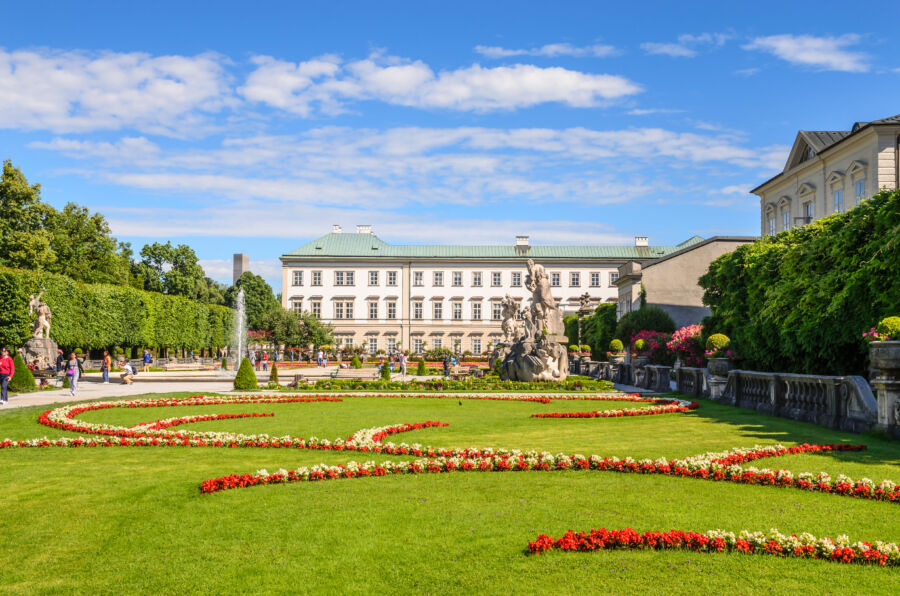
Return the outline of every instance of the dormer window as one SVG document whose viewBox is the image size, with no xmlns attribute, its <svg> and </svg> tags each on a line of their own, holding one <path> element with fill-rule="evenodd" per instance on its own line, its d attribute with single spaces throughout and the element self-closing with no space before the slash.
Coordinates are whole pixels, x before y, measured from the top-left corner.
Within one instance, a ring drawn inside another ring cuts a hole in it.
<svg viewBox="0 0 900 596">
<path fill-rule="evenodd" d="M 807 146 L 805 151 L 802 156 L 801 161 L 804 162 L 811 159 L 816 155 L 814 150 L 811 147 Z"/>
</svg>

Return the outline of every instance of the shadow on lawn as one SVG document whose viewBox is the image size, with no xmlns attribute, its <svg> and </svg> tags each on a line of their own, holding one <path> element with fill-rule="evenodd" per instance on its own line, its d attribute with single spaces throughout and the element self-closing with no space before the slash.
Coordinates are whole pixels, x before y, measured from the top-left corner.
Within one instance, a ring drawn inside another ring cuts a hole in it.
<svg viewBox="0 0 900 596">
<path fill-rule="evenodd" d="M 766 442 L 793 443 L 836 443 L 865 444 L 868 449 L 857 452 L 838 452 L 817 455 L 841 461 L 857 462 L 864 464 L 883 464 L 900 466 L 900 441 L 872 434 L 856 434 L 761 413 L 753 410 L 726 405 L 705 399 L 695 399 L 700 405 L 699 409 L 683 414 L 708 423 L 729 425 L 739 434 Z M 685 398 L 680 394 L 674 393 L 673 395 Z"/>
</svg>

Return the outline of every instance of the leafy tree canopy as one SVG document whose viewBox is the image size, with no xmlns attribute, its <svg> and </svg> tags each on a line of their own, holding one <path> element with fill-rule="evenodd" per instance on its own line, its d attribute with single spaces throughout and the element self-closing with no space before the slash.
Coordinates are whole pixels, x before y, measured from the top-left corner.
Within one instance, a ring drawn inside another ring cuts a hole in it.
<svg viewBox="0 0 900 596">
<path fill-rule="evenodd" d="M 239 290 L 243 287 L 245 296 L 245 308 L 247 319 L 248 329 L 261 330 L 267 329 L 267 322 L 272 312 L 281 308 L 271 287 L 262 277 L 248 271 L 243 273 L 233 286 L 229 287 L 225 293 L 226 305 L 232 308 L 236 308 L 236 300 Z"/>
</svg>

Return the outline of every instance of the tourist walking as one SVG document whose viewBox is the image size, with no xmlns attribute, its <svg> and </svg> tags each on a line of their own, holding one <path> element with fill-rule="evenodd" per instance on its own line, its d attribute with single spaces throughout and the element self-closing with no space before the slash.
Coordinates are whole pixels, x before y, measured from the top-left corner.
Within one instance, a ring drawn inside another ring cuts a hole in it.
<svg viewBox="0 0 900 596">
<path fill-rule="evenodd" d="M 269 355 L 267 351 L 264 351 L 262 357 L 262 370 L 267 372 L 268 368 Z"/>
<path fill-rule="evenodd" d="M 72 352 L 69 359 L 66 364 L 65 375 L 69 379 L 70 387 L 70 394 L 74 397 L 77 393 L 77 385 L 79 379 L 84 373 L 81 363 L 77 358 L 76 354 Z"/>
<path fill-rule="evenodd" d="M 401 375 L 404 377 L 407 375 L 407 359 L 405 353 L 401 352 L 398 357 L 399 359 L 399 363 Z"/>
<path fill-rule="evenodd" d="M 109 384 L 109 372 L 111 365 L 111 358 L 108 351 L 104 350 L 103 355 L 103 359 L 101 365 L 101 370 L 103 378 L 103 384 Z"/>
<path fill-rule="evenodd" d="M 13 359 L 9 355 L 9 348 L 3 347 L 0 356 L 0 406 L 8 404 L 8 395 L 7 390 L 8 384 L 15 374 L 15 367 Z"/>
<path fill-rule="evenodd" d="M 124 372 L 119 376 L 122 380 L 122 384 L 126 384 L 129 385 L 133 384 L 133 378 L 136 372 L 133 365 L 126 358 L 123 368 Z"/>
<path fill-rule="evenodd" d="M 58 373 L 62 372 L 65 366 L 66 361 L 62 349 L 58 349 L 58 353 L 56 359 L 56 372 Z"/>
<path fill-rule="evenodd" d="M 251 366 L 255 371 L 257 368 L 256 366 L 257 362 L 256 358 L 256 354 L 254 351 L 250 351 L 249 354 L 249 358 Z"/>
<path fill-rule="evenodd" d="M 443 375 L 448 378 L 450 371 L 450 363 L 451 365 L 450 357 L 449 355 L 445 355 L 443 361 Z"/>
<path fill-rule="evenodd" d="M 149 372 L 151 361 L 152 363 L 152 358 L 149 351 L 145 349 L 143 352 L 142 356 L 143 368 L 143 372 Z"/>
</svg>

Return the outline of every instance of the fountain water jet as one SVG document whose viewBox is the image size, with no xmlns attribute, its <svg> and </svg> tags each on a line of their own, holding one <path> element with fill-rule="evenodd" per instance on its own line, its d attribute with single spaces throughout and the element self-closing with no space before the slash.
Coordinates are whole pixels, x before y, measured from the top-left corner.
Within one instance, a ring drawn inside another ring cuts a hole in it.
<svg viewBox="0 0 900 596">
<path fill-rule="evenodd" d="M 233 368 L 235 376 L 240 365 L 243 354 L 246 349 L 245 341 L 247 336 L 245 304 L 245 297 L 243 288 L 240 288 L 236 297 L 233 330 L 232 346 L 235 350 L 235 363 Z"/>
</svg>

